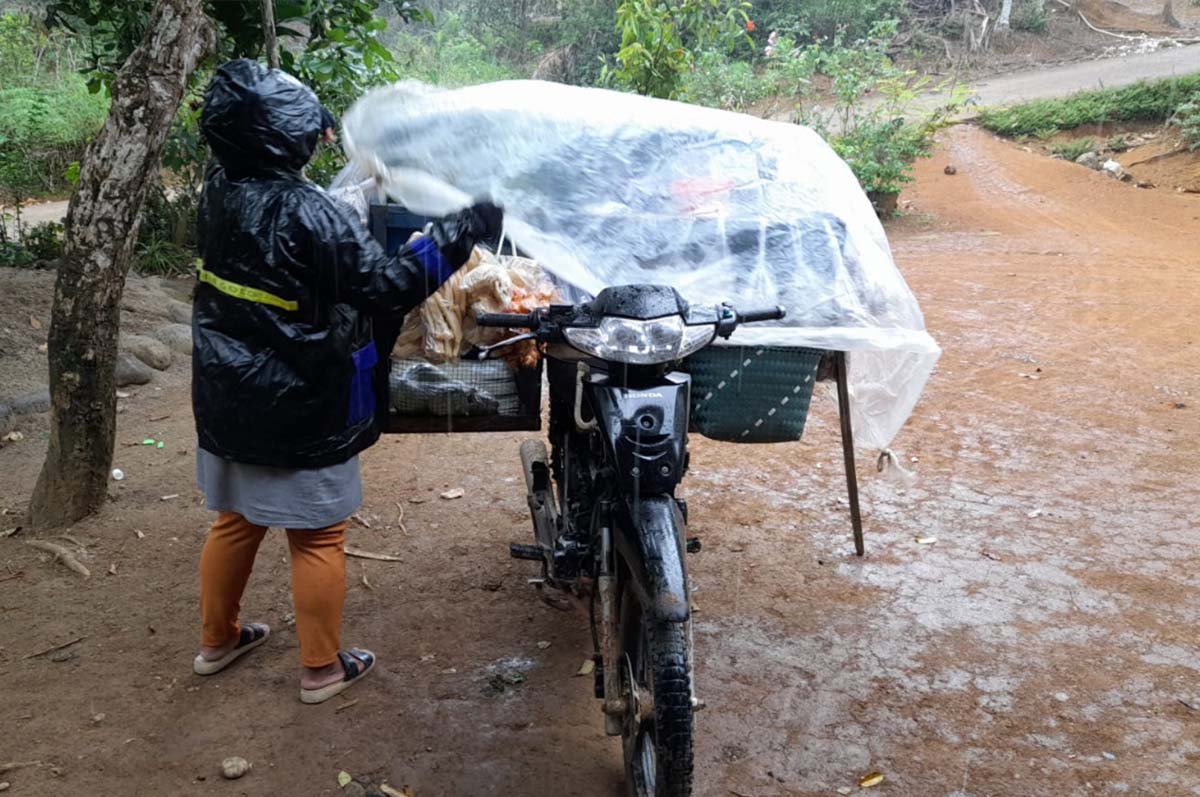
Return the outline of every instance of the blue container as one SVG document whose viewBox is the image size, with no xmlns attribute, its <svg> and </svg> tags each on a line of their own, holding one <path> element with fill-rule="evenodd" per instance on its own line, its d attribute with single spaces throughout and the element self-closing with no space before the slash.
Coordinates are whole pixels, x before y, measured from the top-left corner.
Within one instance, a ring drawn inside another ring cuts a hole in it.
<svg viewBox="0 0 1200 797">
<path fill-rule="evenodd" d="M 394 204 L 371 204 L 370 209 L 370 229 L 372 234 L 384 247 L 389 256 L 396 254 L 414 233 L 423 231 L 425 227 L 432 219 L 413 213 L 403 206 Z"/>
</svg>

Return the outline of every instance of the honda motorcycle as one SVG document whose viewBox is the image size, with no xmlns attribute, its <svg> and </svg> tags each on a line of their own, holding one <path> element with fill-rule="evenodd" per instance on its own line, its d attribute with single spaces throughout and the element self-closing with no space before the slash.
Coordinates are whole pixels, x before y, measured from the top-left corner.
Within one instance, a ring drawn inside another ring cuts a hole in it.
<svg viewBox="0 0 1200 797">
<path fill-rule="evenodd" d="M 684 553 L 699 551 L 700 541 L 686 537 L 688 508 L 674 493 L 689 468 L 690 375 L 678 369 L 685 358 L 732 334 L 739 325 L 784 318 L 784 308 L 742 312 L 729 305 L 691 306 L 670 286 L 639 285 L 608 288 L 586 304 L 549 306 L 527 315 L 481 314 L 478 325 L 528 331 L 483 350 L 481 358 L 521 341 L 536 340 L 545 351 L 550 395 L 550 452 L 542 440 L 527 440 L 520 449 L 536 544 L 511 544 L 511 556 L 541 563 L 538 585 L 568 591 L 588 601 L 594 649 L 595 696 L 601 700 L 607 734 L 622 737 L 628 791 L 637 797 L 684 797 L 693 793 L 693 715 L 703 706 L 694 689 L 690 592 Z"/>
</svg>

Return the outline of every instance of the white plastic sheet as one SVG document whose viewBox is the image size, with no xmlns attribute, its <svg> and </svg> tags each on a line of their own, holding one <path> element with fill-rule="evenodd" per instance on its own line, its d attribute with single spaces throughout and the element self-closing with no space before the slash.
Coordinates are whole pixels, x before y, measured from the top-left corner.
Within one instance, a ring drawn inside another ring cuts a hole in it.
<svg viewBox="0 0 1200 797">
<path fill-rule="evenodd" d="M 892 261 L 882 227 L 852 173 L 817 134 L 805 127 L 628 94 L 532 81 L 512 81 L 444 91 L 410 81 L 374 91 L 357 102 L 344 119 L 343 136 L 354 174 L 345 179 L 374 178 L 395 201 L 421 214 L 440 217 L 486 197 L 505 208 L 508 235 L 558 279 L 590 295 L 610 285 L 646 283 L 674 285 L 689 301 L 742 306 L 784 305 L 789 316 L 781 322 L 743 327 L 733 336 L 733 344 L 799 346 L 848 351 L 856 437 L 863 446 L 886 448 L 909 415 L 941 351 L 925 330 L 919 305 Z"/>
</svg>

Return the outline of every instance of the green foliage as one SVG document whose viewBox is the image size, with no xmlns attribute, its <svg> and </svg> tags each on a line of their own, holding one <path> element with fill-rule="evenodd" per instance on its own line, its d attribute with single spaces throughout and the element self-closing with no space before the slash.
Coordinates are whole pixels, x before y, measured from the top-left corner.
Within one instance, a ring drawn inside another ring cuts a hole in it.
<svg viewBox="0 0 1200 797">
<path fill-rule="evenodd" d="M 720 53 L 708 52 L 700 55 L 693 69 L 685 76 L 681 93 L 682 98 L 692 103 L 731 110 L 742 111 L 754 102 L 770 95 L 772 87 L 767 79 L 756 74 L 750 63 L 744 61 L 732 60 Z"/>
<path fill-rule="evenodd" d="M 59 193 L 68 187 L 64 174 L 67 164 L 80 157 L 87 142 L 103 123 L 108 104 L 105 98 L 90 95 L 82 78 L 73 71 L 74 55 L 65 37 L 42 30 L 25 14 L 6 13 L 0 16 L 0 203 L 17 204 L 31 197 Z"/>
<path fill-rule="evenodd" d="M 494 40 L 483 40 L 468 32 L 463 16 L 451 13 L 440 17 L 437 30 L 428 35 L 402 37 L 396 42 L 398 70 L 401 74 L 435 84 L 449 86 L 460 86 L 515 78 L 523 76 L 509 65 L 501 62 L 495 55 L 498 45 Z"/>
<path fill-rule="evenodd" d="M 1048 30 L 1050 18 L 1049 14 L 1045 9 L 1044 3 L 1039 4 L 1027 1 L 1018 4 L 1011 17 L 1011 29 L 1037 34 L 1044 34 Z"/>
<path fill-rule="evenodd" d="M 388 23 L 377 14 L 384 0 L 276 0 L 276 25 L 281 47 L 281 67 L 314 88 L 329 107 L 340 112 L 368 87 L 397 77 L 393 53 L 379 40 Z M 48 6 L 48 19 L 75 33 L 86 45 L 85 71 L 92 91 L 99 91 L 109 85 L 123 62 L 142 38 L 153 6 L 153 0 L 54 0 Z M 260 3 L 207 0 L 205 8 L 220 30 L 214 63 L 238 57 L 261 57 L 264 39 Z M 429 15 L 410 0 L 386 0 L 388 6 L 404 21 L 431 21 Z"/>
<path fill-rule="evenodd" d="M 1186 102 L 1180 105 L 1172 118 L 1171 122 L 1180 128 L 1184 138 L 1192 151 L 1200 150 L 1200 91 L 1198 91 Z"/>
<path fill-rule="evenodd" d="M 1054 145 L 1050 147 L 1051 153 L 1056 156 L 1065 160 L 1074 161 L 1084 154 L 1095 150 L 1095 140 L 1091 137 L 1066 141 Z"/>
<path fill-rule="evenodd" d="M 966 93 L 960 89 L 952 90 L 950 102 L 933 111 L 921 111 L 914 108 L 916 99 L 929 83 L 914 72 L 895 66 L 887 54 L 887 46 L 895 32 L 895 20 L 874 25 L 871 38 L 855 42 L 849 49 L 838 44 L 810 48 L 808 57 L 816 60 L 818 72 L 832 80 L 834 106 L 831 112 L 822 113 L 815 110 L 801 110 L 797 118 L 824 135 L 834 149 L 849 165 L 865 191 L 872 195 L 897 193 L 911 178 L 912 162 L 930 153 L 934 135 L 964 102 Z"/>
<path fill-rule="evenodd" d="M 65 230 L 62 224 L 57 222 L 46 222 L 32 226 L 25 230 L 20 243 L 31 255 L 36 262 L 47 262 L 56 260 L 62 255 Z"/>
<path fill-rule="evenodd" d="M 659 0 L 622 0 L 616 8 L 617 29 L 621 36 L 620 48 L 615 57 L 615 66 L 606 66 L 601 78 L 647 96 L 674 99 L 680 95 L 685 75 L 694 65 L 697 52 L 718 51 L 732 52 L 748 40 L 746 32 L 751 27 L 747 11 L 749 4 L 738 0 L 676 0 L 670 3 Z"/>
<path fill-rule="evenodd" d="M 761 43 L 772 30 L 798 41 L 815 42 L 829 42 L 837 38 L 852 42 L 869 36 L 872 25 L 880 20 L 900 18 L 905 8 L 904 0 L 807 0 L 801 3 L 794 0 L 756 0 L 754 14 L 757 36 Z"/>
<path fill-rule="evenodd" d="M 1002 109 L 988 109 L 979 115 L 980 123 L 989 130 L 1007 136 L 1036 136 L 1061 130 L 1068 130 L 1089 124 L 1101 124 L 1118 121 L 1139 121 L 1162 122 L 1167 120 L 1200 89 L 1200 74 L 1155 81 L 1143 81 L 1121 88 L 1084 91 L 1063 99 L 1039 100 Z"/>
</svg>

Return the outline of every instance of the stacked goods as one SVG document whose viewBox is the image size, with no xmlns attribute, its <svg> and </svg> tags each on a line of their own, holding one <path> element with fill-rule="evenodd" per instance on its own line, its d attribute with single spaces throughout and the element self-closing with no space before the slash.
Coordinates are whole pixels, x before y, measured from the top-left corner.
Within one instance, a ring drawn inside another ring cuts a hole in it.
<svg viewBox="0 0 1200 797">
<path fill-rule="evenodd" d="M 511 334 L 508 330 L 478 327 L 474 320 L 479 313 L 526 313 L 554 302 L 555 290 L 534 260 L 513 256 L 499 256 L 477 247 L 468 262 L 418 308 L 407 316 L 391 355 L 394 362 L 390 383 L 393 408 L 402 415 L 472 416 L 516 413 L 520 410 L 513 370 L 538 368 L 541 352 L 531 340 L 498 351 L 501 362 L 483 362 L 460 359 L 478 347 L 494 344 Z"/>
</svg>

